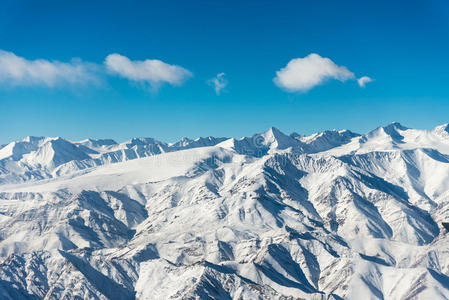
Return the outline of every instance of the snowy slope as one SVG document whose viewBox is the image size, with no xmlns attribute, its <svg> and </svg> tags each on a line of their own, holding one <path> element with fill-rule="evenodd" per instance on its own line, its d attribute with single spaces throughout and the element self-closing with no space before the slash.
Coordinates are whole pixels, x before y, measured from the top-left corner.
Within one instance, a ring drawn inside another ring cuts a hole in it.
<svg viewBox="0 0 449 300">
<path fill-rule="evenodd" d="M 217 138 L 209 137 L 192 140 L 185 138 L 176 143 L 170 144 L 158 141 L 152 138 L 134 138 L 119 145 L 112 139 L 98 140 L 87 139 L 77 142 L 71 142 L 60 138 L 28 137 L 23 140 L 10 143 L 0 148 L 0 183 L 14 183 L 40 179 L 54 178 L 88 168 L 150 156 L 163 153 L 198 147 L 213 146 L 225 140 L 225 138 Z"/>
<path fill-rule="evenodd" d="M 111 140 L 88 140 L 72 142 L 59 138 L 29 138 L 5 145 L 0 150 L 0 299 L 289 299 L 449 299 L 449 235 L 440 223 L 449 219 L 449 126 L 444 124 L 431 131 L 411 129 L 394 122 L 361 136 L 349 131 L 327 131 L 309 136 L 287 135 L 275 128 L 259 134 L 239 139 L 212 138 L 185 139 L 171 144 L 148 138 L 138 138 L 119 144 Z"/>
</svg>

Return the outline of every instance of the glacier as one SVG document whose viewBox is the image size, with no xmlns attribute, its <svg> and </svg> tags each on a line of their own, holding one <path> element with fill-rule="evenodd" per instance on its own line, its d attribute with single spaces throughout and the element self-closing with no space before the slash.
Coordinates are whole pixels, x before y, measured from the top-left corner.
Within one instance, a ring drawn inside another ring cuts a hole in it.
<svg viewBox="0 0 449 300">
<path fill-rule="evenodd" d="M 330 130 L 306 136 L 295 133 L 288 135 L 275 128 L 244 138 L 184 138 L 175 143 L 166 143 L 150 138 L 135 138 L 120 144 L 111 139 L 71 141 L 58 137 L 30 137 L 0 146 L 0 299 L 449 299 L 449 234 L 442 224 L 449 221 L 449 124 L 441 125 L 432 130 L 411 129 L 395 122 L 361 135 L 347 130 Z"/>
</svg>

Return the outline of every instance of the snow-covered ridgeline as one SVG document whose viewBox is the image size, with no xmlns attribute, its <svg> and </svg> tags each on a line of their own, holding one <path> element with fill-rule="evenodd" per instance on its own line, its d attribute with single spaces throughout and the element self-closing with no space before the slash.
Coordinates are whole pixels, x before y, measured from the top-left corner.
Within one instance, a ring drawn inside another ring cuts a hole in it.
<svg viewBox="0 0 449 300">
<path fill-rule="evenodd" d="M 239 139 L 212 138 L 184 139 L 171 145 L 148 138 L 133 139 L 120 145 L 111 140 L 88 140 L 72 142 L 59 138 L 29 138 L 0 147 L 0 299 L 59 299 L 77 297 L 87 299 L 211 299 L 278 299 L 290 296 L 298 298 L 365 299 L 449 298 L 449 238 L 440 223 L 449 219 L 449 126 L 441 125 L 430 131 L 410 129 L 395 122 L 362 135 L 346 131 L 326 131 L 309 136 L 287 135 L 274 128 L 260 134 Z"/>
</svg>

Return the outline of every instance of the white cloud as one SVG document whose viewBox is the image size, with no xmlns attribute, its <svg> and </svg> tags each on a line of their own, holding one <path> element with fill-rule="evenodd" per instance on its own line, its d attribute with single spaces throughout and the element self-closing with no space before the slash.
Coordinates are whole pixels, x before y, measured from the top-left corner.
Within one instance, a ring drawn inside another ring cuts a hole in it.
<svg viewBox="0 0 449 300">
<path fill-rule="evenodd" d="M 367 76 L 362 76 L 361 78 L 357 79 L 358 85 L 363 88 L 367 85 L 366 84 L 373 81 L 373 79 Z"/>
<path fill-rule="evenodd" d="M 105 64 L 109 71 L 123 77 L 133 81 L 149 83 L 152 86 L 157 88 L 163 83 L 168 83 L 172 85 L 181 85 L 184 81 L 193 76 L 193 74 L 188 70 L 176 65 L 171 65 L 159 60 L 153 59 L 149 59 L 142 61 L 132 61 L 125 56 L 117 54 L 111 54 L 106 57 Z"/>
<path fill-rule="evenodd" d="M 325 81 L 331 79 L 335 79 L 343 82 L 349 79 L 355 79 L 355 75 L 345 67 L 336 65 L 333 61 L 328 58 L 324 58 L 317 54 L 313 53 L 305 57 L 292 59 L 287 65 L 287 66 L 276 72 L 276 76 L 274 79 L 275 84 L 279 87 L 288 91 L 293 92 L 299 91 L 304 92 L 309 90 L 315 86 L 321 84 Z"/>
<path fill-rule="evenodd" d="M 28 60 L 22 57 L 18 56 L 11 52 L 0 50 L 0 83 L 6 84 L 10 86 L 20 86 L 43 85 L 50 87 L 63 84 L 74 84 L 98 82 L 96 74 L 97 65 L 84 62 L 78 59 L 73 59 L 68 63 L 56 61 L 49 61 L 44 59 Z"/>
<path fill-rule="evenodd" d="M 213 78 L 208 81 L 209 84 L 213 86 L 216 94 L 219 95 L 220 95 L 221 91 L 227 86 L 228 82 L 226 78 L 225 77 L 225 73 L 219 73 Z"/>
</svg>

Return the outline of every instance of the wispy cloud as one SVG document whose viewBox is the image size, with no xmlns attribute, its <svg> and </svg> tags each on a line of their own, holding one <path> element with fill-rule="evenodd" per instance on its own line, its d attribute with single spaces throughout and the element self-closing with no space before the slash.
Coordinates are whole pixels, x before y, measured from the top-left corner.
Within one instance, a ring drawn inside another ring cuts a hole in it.
<svg viewBox="0 0 449 300">
<path fill-rule="evenodd" d="M 54 87 L 59 85 L 72 84 L 82 84 L 96 82 L 100 81 L 96 74 L 98 67 L 97 65 L 81 61 L 80 59 L 73 59 L 69 62 L 51 61 L 43 59 L 31 60 L 18 56 L 11 52 L 0 50 L 0 83 L 10 86 L 26 86 L 41 85 L 49 87 Z"/>
<path fill-rule="evenodd" d="M 367 83 L 369 83 L 373 81 L 373 79 L 367 76 L 362 76 L 361 78 L 357 79 L 358 85 L 363 88 L 365 87 Z"/>
<path fill-rule="evenodd" d="M 209 80 L 208 79 L 208 84 L 214 87 L 215 92 L 217 95 L 221 95 L 220 94 L 225 87 L 227 86 L 228 82 L 226 78 L 225 77 L 225 73 L 219 73 L 213 78 Z"/>
<path fill-rule="evenodd" d="M 191 72 L 184 68 L 176 65 L 171 65 L 159 60 L 153 59 L 149 59 L 142 61 L 131 61 L 128 57 L 118 54 L 111 54 L 106 57 L 105 64 L 108 70 L 112 73 L 136 82 L 145 82 L 156 88 L 160 86 L 161 84 L 166 83 L 173 85 L 181 85 L 189 78 L 193 76 Z"/>
<path fill-rule="evenodd" d="M 290 92 L 305 92 L 316 86 L 321 84 L 328 80 L 333 79 L 343 82 L 347 80 L 355 80 L 355 75 L 344 66 L 339 66 L 332 61 L 331 59 L 323 57 L 315 53 L 311 53 L 305 57 L 292 59 L 285 67 L 276 72 L 276 76 L 273 80 L 278 87 Z"/>
</svg>

